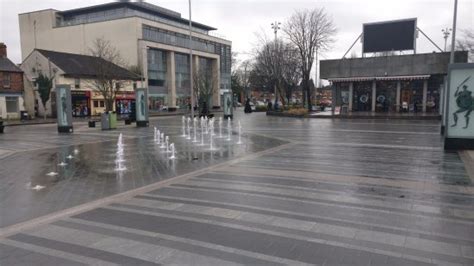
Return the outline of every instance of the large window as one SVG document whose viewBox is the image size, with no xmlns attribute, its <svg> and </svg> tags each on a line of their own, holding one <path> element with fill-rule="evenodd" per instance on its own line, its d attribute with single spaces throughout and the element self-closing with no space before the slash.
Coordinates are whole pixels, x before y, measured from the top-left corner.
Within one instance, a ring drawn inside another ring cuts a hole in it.
<svg viewBox="0 0 474 266">
<path fill-rule="evenodd" d="M 6 88 L 10 88 L 11 82 L 11 78 L 10 73 L 3 73 L 2 78 L 3 87 Z"/>
<path fill-rule="evenodd" d="M 153 49 L 148 49 L 148 82 L 149 86 L 165 87 L 166 85 L 167 61 L 166 52 L 164 51 Z"/>
<path fill-rule="evenodd" d="M 18 97 L 5 97 L 6 105 L 6 109 L 7 113 L 17 113 L 19 111 L 18 108 Z"/>
<path fill-rule="evenodd" d="M 189 103 L 190 91 L 190 76 L 189 72 L 190 70 L 189 59 L 189 55 L 183 54 L 175 53 L 175 58 L 176 70 L 175 68 L 176 83 L 177 103 L 181 108 L 185 108 L 185 106 Z"/>
</svg>

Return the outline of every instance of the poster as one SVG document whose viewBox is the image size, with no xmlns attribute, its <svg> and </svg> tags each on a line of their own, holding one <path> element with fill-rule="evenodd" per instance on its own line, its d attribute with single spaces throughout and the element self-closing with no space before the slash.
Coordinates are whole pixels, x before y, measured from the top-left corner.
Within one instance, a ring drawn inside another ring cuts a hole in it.
<svg viewBox="0 0 474 266">
<path fill-rule="evenodd" d="M 56 93 L 57 120 L 58 128 L 58 132 L 72 132 L 72 110 L 71 93 L 69 85 L 56 85 L 55 91 Z"/>
<path fill-rule="evenodd" d="M 462 148 L 474 148 L 474 122 L 472 121 L 474 106 L 474 64 L 469 64 L 453 64 L 449 65 L 448 78 L 447 107 L 446 120 L 446 131 L 445 148 L 451 148 L 455 149 Z"/>
<path fill-rule="evenodd" d="M 136 120 L 139 121 L 148 121 L 148 101 L 146 89 L 136 89 Z"/>
<path fill-rule="evenodd" d="M 233 113 L 233 106 L 232 95 L 230 92 L 226 92 L 223 94 L 224 102 L 224 117 L 232 117 Z"/>
</svg>

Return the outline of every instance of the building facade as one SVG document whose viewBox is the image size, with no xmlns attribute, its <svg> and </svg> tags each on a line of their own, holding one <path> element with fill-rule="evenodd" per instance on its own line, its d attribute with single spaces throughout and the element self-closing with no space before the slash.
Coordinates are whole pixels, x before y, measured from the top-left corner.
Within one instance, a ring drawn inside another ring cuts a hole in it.
<svg viewBox="0 0 474 266">
<path fill-rule="evenodd" d="M 106 68 L 106 74 L 114 77 L 114 81 L 120 88 L 117 94 L 113 109 L 119 115 L 127 115 L 131 113 L 132 104 L 135 100 L 134 88 L 140 77 L 133 73 L 123 68 L 97 57 L 83 55 L 36 49 L 27 57 L 22 62 L 21 69 L 24 71 L 27 82 L 31 85 L 25 87 L 26 93 L 30 91 L 35 96 L 32 101 L 27 101 L 26 105 L 29 110 L 33 110 L 38 116 L 55 116 L 55 88 L 57 84 L 65 84 L 70 86 L 73 113 L 73 117 L 86 117 L 99 115 L 105 111 L 105 103 L 103 95 L 96 85 L 97 73 L 96 69 L 98 65 L 109 65 Z M 53 83 L 50 100 L 43 106 L 39 97 L 35 83 L 40 74 L 52 79 Z"/>
<path fill-rule="evenodd" d="M 190 101 L 190 63 L 196 69 L 207 66 L 212 71 L 213 85 L 216 89 L 212 99 L 212 106 L 220 106 L 220 94 L 230 90 L 231 62 L 231 42 L 227 40 L 210 35 L 210 32 L 217 29 L 192 21 L 192 39 L 193 57 L 190 61 L 189 50 L 189 20 L 182 18 L 179 13 L 143 2 L 115 2 L 106 4 L 71 10 L 61 11 L 51 9 L 19 14 L 21 46 L 23 60 L 36 48 L 64 52 L 83 54 L 88 54 L 96 39 L 101 38 L 108 40 L 119 50 L 127 65 L 142 68 L 144 83 L 139 86 L 145 86 L 149 88 L 150 106 L 151 110 L 184 108 Z"/>
<path fill-rule="evenodd" d="M 23 75 L 23 71 L 18 67 L 14 63 L 8 59 L 7 54 L 7 47 L 4 43 L 0 43 L 0 119 L 20 119 L 20 112 L 25 110 L 24 107 L 24 99 L 23 95 L 24 91 Z"/>
<path fill-rule="evenodd" d="M 415 112 L 440 114 L 442 110 L 443 96 L 450 57 L 450 53 L 440 53 L 397 55 L 359 58 L 328 60 L 320 60 L 320 77 L 330 82 L 333 90 L 333 104 L 344 111 L 387 112 Z M 468 52 L 458 51 L 455 54 L 455 63 L 461 63 L 467 62 Z"/>
</svg>

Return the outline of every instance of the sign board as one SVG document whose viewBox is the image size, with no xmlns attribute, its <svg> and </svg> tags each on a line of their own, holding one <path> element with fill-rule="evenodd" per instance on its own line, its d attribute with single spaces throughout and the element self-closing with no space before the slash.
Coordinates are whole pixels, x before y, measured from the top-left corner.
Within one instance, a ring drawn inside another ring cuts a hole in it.
<svg viewBox="0 0 474 266">
<path fill-rule="evenodd" d="M 148 121 L 148 96 L 147 89 L 145 88 L 137 88 L 135 92 L 136 108 L 136 121 L 137 127 L 147 127 L 149 122 Z"/>
<path fill-rule="evenodd" d="M 363 24 L 363 34 L 362 38 L 363 46 L 363 53 L 410 50 L 415 50 L 416 44 L 416 38 L 417 18 L 410 18 L 412 19 L 407 19 Z"/>
<path fill-rule="evenodd" d="M 223 94 L 224 106 L 224 119 L 227 119 L 229 116 L 232 120 L 233 116 L 233 100 L 232 93 L 228 92 L 226 92 Z"/>
<path fill-rule="evenodd" d="M 64 84 L 66 85 L 56 85 L 55 90 L 56 98 L 57 120 L 58 128 L 58 132 L 63 133 L 73 133 L 72 118 L 72 109 L 71 92 L 70 85 Z"/>
<path fill-rule="evenodd" d="M 461 64 L 450 64 L 448 70 L 447 110 L 445 118 L 446 129 L 445 140 L 445 149 L 474 149 L 474 121 L 470 118 L 474 116 L 474 63 L 463 63 Z"/>
</svg>

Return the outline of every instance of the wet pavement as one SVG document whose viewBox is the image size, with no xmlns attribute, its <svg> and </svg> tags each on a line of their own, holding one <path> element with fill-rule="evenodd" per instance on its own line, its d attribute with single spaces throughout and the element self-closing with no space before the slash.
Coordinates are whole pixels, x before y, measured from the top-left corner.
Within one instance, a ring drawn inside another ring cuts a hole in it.
<svg viewBox="0 0 474 266">
<path fill-rule="evenodd" d="M 194 145 L 181 136 L 181 117 L 151 119 L 152 125 L 165 132 L 176 145 L 178 159 L 172 160 L 154 143 L 152 128 L 121 127 L 115 131 L 102 131 L 77 124 L 74 135 L 58 135 L 52 125 L 16 127 L 14 133 L 0 135 L 0 225 L 4 230 L 0 237 L 0 265 L 27 265 L 37 262 L 49 265 L 100 264 L 183 264 L 206 265 L 256 264 L 387 265 L 474 265 L 474 187 L 459 154 L 444 152 L 438 121 L 306 119 L 267 117 L 262 113 L 247 115 L 238 112 L 235 119 L 241 120 L 244 133 L 243 144 L 237 144 L 235 127 L 232 141 L 216 139 L 217 151 Z M 118 133 L 123 133 L 126 172 L 114 172 Z M 115 195 L 124 195 L 102 203 L 97 202 Z M 83 205 L 83 210 L 70 210 Z M 67 166 L 57 166 L 63 160 Z M 53 171 L 59 175 L 48 176 Z"/>
</svg>

